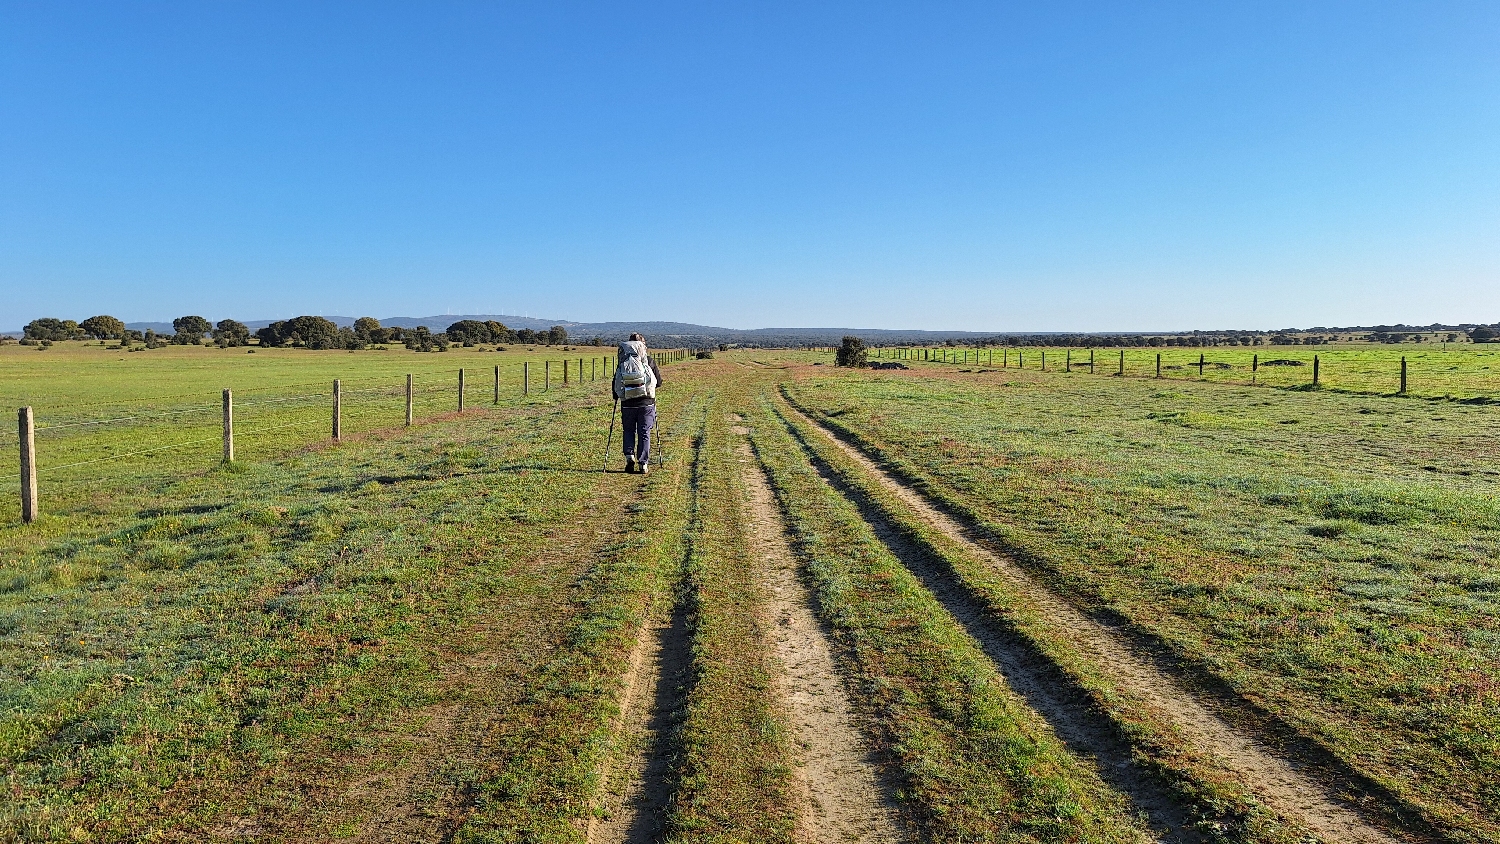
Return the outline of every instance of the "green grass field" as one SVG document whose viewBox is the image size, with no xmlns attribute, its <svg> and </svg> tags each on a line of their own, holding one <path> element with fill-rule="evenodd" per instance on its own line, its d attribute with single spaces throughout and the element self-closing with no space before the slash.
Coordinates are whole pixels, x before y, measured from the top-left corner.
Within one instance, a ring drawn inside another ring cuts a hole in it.
<svg viewBox="0 0 1500 844">
<path fill-rule="evenodd" d="M 160 474 L 202 471 L 215 465 L 221 457 L 222 389 L 234 390 L 236 455 L 253 461 L 326 439 L 331 429 L 333 380 L 341 380 L 342 433 L 347 438 L 404 424 L 406 375 L 413 375 L 414 415 L 423 418 L 458 410 L 458 370 L 465 369 L 465 406 L 471 408 L 496 406 L 495 374 L 499 367 L 499 404 L 508 407 L 549 398 L 548 390 L 572 389 L 607 378 L 608 351 L 592 347 L 514 347 L 503 352 L 456 348 L 446 353 L 414 353 L 401 348 L 357 352 L 179 346 L 136 352 L 111 351 L 105 344 L 68 342 L 45 349 L 12 345 L 0 347 L 0 398 L 8 407 L 34 407 L 41 493 L 52 513 L 66 512 L 74 501 L 112 494 L 109 490 Z M 16 448 L 16 427 L 13 421 L 0 431 L 0 448 Z M 0 502 L 0 518 L 15 518 L 17 501 Z M 523 383 L 529 365 L 529 396 Z"/>
<path fill-rule="evenodd" d="M 1280 843 L 1362 841 L 1307 806 L 1336 806 L 1395 841 L 1495 841 L 1500 821 L 1500 471 L 1495 408 L 1337 383 L 1360 354 L 1375 374 L 1392 360 L 1387 349 L 1335 351 L 1324 391 L 1238 385 L 1223 370 L 1167 382 L 1078 371 L 1024 369 L 930 363 L 900 373 L 834 369 L 831 353 L 739 351 L 667 365 L 659 407 L 663 464 L 647 477 L 600 471 L 611 408 L 603 376 L 578 381 L 576 363 L 598 349 L 419 353 L 171 348 L 131 354 L 62 343 L 49 350 L 0 346 L 0 396 L 37 408 L 43 518 L 23 526 L 13 492 L 0 510 L 0 841 L 263 840 L 290 841 L 805 841 L 841 816 L 841 798 L 861 789 L 908 841 L 1100 842 L 1153 840 Z M 811 608 L 849 705 L 850 762 L 871 777 L 807 781 L 808 739 L 788 697 L 797 668 L 776 657 L 772 605 L 790 600 Z M 764 477 L 806 596 L 778 593 L 753 547 L 748 472 Z M 1170 685 L 1144 692 L 1056 606 L 1099 620 L 1098 636 L 1160 670 Z M 1260 749 L 1234 760 L 1170 716 L 1191 703 Z M 1282 800 L 1253 775 L 1267 759 L 1291 765 L 1324 802 Z M 1439 395 L 1484 396 L 1488 352 L 1444 353 L 1460 367 Z M 219 389 L 236 389 L 238 461 L 220 464 Z M 328 440 L 328 384 L 345 382 L 345 439 Z M 900 497 L 914 495 L 968 527 L 959 537 Z M 421 388 L 414 426 L 402 425 L 405 373 Z M 1014 560 L 1035 582 L 999 571 L 990 552 Z M 458 368 L 469 371 L 465 414 L 456 413 Z M 521 396 L 522 362 L 532 361 L 533 391 Z M 551 389 L 540 388 L 543 361 L 554 360 Z M 501 401 L 493 402 L 493 366 L 502 366 Z"/>
</svg>

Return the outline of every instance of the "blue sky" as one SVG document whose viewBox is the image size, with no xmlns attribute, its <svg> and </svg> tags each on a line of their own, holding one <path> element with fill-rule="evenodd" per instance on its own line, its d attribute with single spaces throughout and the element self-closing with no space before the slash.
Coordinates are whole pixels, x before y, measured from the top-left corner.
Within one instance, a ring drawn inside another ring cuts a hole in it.
<svg viewBox="0 0 1500 844">
<path fill-rule="evenodd" d="M 495 311 L 580 320 L 667 319 L 733 326 L 845 326 L 983 330 L 1151 330 L 1500 320 L 1500 3 L 681 3 L 0 3 L 0 328 L 41 316 L 164 319 L 188 313 L 246 319 L 312 313 L 383 316 Z"/>
</svg>

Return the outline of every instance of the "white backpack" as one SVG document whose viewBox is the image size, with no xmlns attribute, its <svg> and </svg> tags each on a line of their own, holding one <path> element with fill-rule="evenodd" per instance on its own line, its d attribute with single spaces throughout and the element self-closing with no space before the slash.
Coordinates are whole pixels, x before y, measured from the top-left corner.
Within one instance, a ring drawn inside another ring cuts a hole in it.
<svg viewBox="0 0 1500 844">
<path fill-rule="evenodd" d="M 625 355 L 616 368 L 615 377 L 616 392 L 622 400 L 648 397 L 655 398 L 656 378 L 648 363 L 643 358 L 643 348 L 635 348 L 636 342 L 621 345 L 621 352 Z"/>
</svg>

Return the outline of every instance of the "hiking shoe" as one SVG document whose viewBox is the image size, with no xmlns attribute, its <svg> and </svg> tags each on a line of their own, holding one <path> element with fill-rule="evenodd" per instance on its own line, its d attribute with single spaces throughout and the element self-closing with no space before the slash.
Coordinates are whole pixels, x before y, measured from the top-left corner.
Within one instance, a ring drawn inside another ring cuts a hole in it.
<svg viewBox="0 0 1500 844">
<path fill-rule="evenodd" d="M 639 473 L 644 475 L 649 473 L 649 463 L 640 464 Z"/>
<path fill-rule="evenodd" d="M 636 465 L 633 459 L 626 459 L 625 470 L 626 473 L 636 473 Z"/>
</svg>

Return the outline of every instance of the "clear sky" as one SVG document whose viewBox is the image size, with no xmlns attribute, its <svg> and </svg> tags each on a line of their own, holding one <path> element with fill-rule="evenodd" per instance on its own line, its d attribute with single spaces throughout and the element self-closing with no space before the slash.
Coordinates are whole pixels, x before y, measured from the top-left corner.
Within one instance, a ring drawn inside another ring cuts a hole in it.
<svg viewBox="0 0 1500 844">
<path fill-rule="evenodd" d="M 80 319 L 103 311 L 134 322 L 191 314 L 249 319 L 312 313 L 380 316 L 502 312 L 578 320 L 669 319 L 736 327 L 835 326 L 987 330 L 1157 330 L 1500 320 L 1500 3 L 1368 2 L 997 3 L 626 3 L 0 2 L 0 329 L 43 315 Z"/>
</svg>

